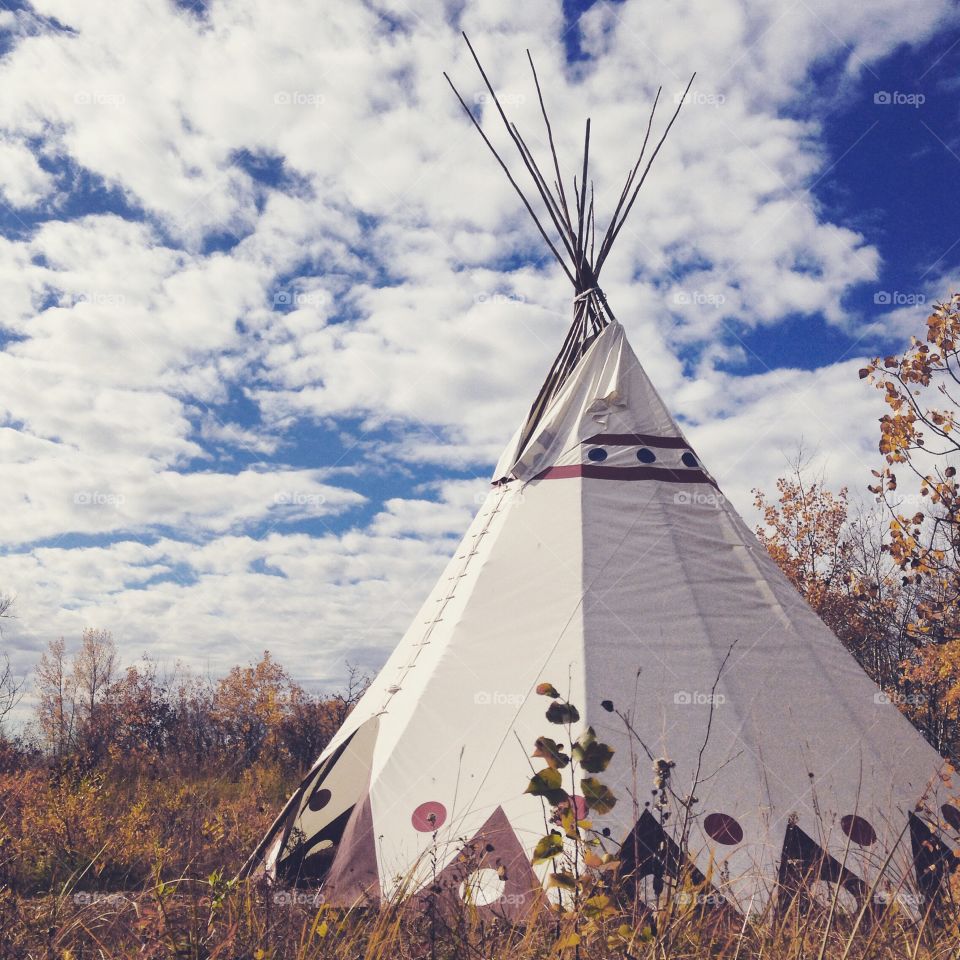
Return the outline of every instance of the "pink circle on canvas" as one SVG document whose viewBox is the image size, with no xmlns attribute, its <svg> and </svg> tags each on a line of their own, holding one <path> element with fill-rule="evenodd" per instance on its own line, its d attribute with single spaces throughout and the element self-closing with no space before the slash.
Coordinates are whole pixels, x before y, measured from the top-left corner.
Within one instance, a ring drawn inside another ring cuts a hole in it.
<svg viewBox="0 0 960 960">
<path fill-rule="evenodd" d="M 421 832 L 431 833 L 440 828 L 447 818 L 447 812 L 445 807 L 442 803 L 435 801 L 428 801 L 419 805 L 413 812 L 411 819 L 412 824 L 415 829 Z"/>
</svg>

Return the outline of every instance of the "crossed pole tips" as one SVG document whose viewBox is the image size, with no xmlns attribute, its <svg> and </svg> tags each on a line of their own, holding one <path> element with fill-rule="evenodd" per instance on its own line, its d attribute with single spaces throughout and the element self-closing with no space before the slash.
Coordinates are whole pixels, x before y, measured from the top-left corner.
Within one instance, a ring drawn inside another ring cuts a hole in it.
<svg viewBox="0 0 960 960">
<path fill-rule="evenodd" d="M 517 125 L 508 118 L 499 98 L 469 38 L 463 33 L 464 39 L 503 124 L 535 188 L 541 210 L 539 214 L 446 71 L 443 74 L 462 107 L 520 199 L 546 245 L 573 286 L 574 319 L 562 347 L 531 409 L 517 449 L 523 449 L 542 415 L 593 340 L 615 317 L 599 285 L 600 272 L 677 117 L 697 74 L 691 76 L 675 110 L 651 153 L 647 156 L 653 124 L 662 91 L 659 87 L 652 103 L 639 155 L 629 172 L 609 222 L 597 247 L 594 185 L 589 176 L 591 119 L 586 120 L 580 178 L 572 177 L 573 212 L 566 190 L 542 89 L 530 50 L 526 51 L 547 136 L 552 171 L 550 183 Z"/>
</svg>

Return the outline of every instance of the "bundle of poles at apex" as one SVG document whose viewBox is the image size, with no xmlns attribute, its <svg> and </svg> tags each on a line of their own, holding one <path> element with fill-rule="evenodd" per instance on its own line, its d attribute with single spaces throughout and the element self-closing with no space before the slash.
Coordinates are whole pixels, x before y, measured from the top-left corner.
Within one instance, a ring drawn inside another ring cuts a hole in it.
<svg viewBox="0 0 960 960">
<path fill-rule="evenodd" d="M 528 172 L 555 234 L 552 239 L 530 201 L 447 73 L 445 77 L 464 110 L 505 174 L 553 255 L 574 287 L 574 319 L 563 345 L 532 406 L 517 449 L 523 449 L 545 410 L 596 336 L 615 317 L 598 283 L 602 267 L 635 202 L 643 184 L 680 111 L 696 75 L 691 76 L 672 116 L 642 169 L 662 88 L 658 89 L 651 108 L 639 157 L 630 170 L 611 219 L 597 249 L 593 182 L 589 178 L 591 120 L 586 120 L 581 174 L 572 181 L 573 217 L 556 150 L 552 128 L 530 50 L 526 50 L 545 127 L 553 170 L 549 182 L 517 127 L 508 117 L 466 33 L 464 38 L 498 113 Z"/>
</svg>

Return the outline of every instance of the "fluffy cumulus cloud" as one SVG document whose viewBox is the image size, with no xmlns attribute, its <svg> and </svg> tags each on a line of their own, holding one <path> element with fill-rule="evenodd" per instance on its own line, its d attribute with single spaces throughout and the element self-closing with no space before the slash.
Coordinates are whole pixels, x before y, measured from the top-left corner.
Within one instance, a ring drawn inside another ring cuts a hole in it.
<svg viewBox="0 0 960 960">
<path fill-rule="evenodd" d="M 376 667 L 425 592 L 472 514 L 486 475 L 560 342 L 570 296 L 508 186 L 469 128 L 441 75 L 446 68 L 502 145 L 486 95 L 458 31 L 467 30 L 524 131 L 542 148 L 524 49 L 534 49 L 564 158 L 577 155 L 585 115 L 593 117 L 597 208 L 608 212 L 636 152 L 658 84 L 663 124 L 693 68 L 700 70 L 694 95 L 606 269 L 605 286 L 652 376 L 683 417 L 700 450 L 740 506 L 749 506 L 751 485 L 771 484 L 803 437 L 841 482 L 857 484 L 872 451 L 863 426 L 875 417 L 876 401 L 856 385 L 854 361 L 736 376 L 725 363 L 738 352 L 728 332 L 774 327 L 786 317 L 816 317 L 853 335 L 878 333 L 844 306 L 850 289 L 879 275 L 880 256 L 869 236 L 825 216 L 812 191 L 831 163 L 810 100 L 838 94 L 898 45 L 925 42 L 950 14 L 949 0 L 877 0 L 867 10 L 812 0 L 632 0 L 596 3 L 574 24 L 557 0 L 293 5 L 254 0 L 199 3 L 36 0 L 32 9 L 2 15 L 12 44 L 0 64 L 0 133 L 0 194 L 9 228 L 0 243 L 5 309 L 0 317 L 1 588 L 16 594 L 18 618 L 4 633 L 21 670 L 47 639 L 93 624 L 112 629 L 127 654 L 189 659 L 217 670 L 269 646 L 303 678 L 333 683 L 346 657 Z M 831 81 L 813 88 L 811 73 L 825 64 Z M 574 31 L 581 53 L 571 61 L 565 42 Z"/>
</svg>

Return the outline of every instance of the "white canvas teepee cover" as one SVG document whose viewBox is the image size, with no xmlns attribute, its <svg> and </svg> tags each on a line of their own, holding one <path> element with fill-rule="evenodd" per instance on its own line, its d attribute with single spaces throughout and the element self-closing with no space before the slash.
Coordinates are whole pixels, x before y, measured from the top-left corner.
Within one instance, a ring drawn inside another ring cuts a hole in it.
<svg viewBox="0 0 960 960">
<path fill-rule="evenodd" d="M 476 901 L 514 913 L 530 900 L 529 856 L 545 825 L 541 801 L 525 793 L 535 738 L 557 733 L 544 719 L 546 700 L 533 694 L 539 682 L 552 682 L 617 753 L 602 778 L 620 799 L 610 814 L 592 819 L 618 842 L 631 836 L 638 873 L 660 826 L 647 810 L 652 784 L 649 754 L 674 760 L 673 789 L 697 797 L 687 847 L 690 857 L 725 899 L 742 909 L 763 907 L 787 865 L 819 855 L 823 880 L 842 883 L 849 896 L 861 897 L 895 847 L 884 876 L 915 890 L 915 844 L 943 818 L 960 825 L 942 777 L 942 760 L 876 687 L 790 584 L 720 492 L 655 391 L 616 322 L 598 334 L 520 451 L 517 434 L 496 468 L 492 490 L 443 574 L 384 668 L 295 795 L 264 851 L 267 872 L 297 881 L 324 879 L 327 899 L 342 902 L 416 892 L 434 876 L 467 862 L 472 872 L 460 892 Z M 635 736 L 601 703 L 630 714 Z"/>
</svg>

